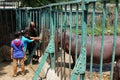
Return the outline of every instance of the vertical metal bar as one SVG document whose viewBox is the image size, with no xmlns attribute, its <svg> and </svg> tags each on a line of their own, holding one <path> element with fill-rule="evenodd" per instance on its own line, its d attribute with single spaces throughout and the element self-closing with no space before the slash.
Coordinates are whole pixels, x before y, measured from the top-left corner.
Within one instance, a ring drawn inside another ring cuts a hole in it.
<svg viewBox="0 0 120 80">
<path fill-rule="evenodd" d="M 46 27 L 46 10 L 44 13 L 44 27 Z"/>
<path fill-rule="evenodd" d="M 65 31 L 63 36 L 65 39 L 66 35 L 66 31 L 67 21 L 67 5 L 65 5 L 65 6 L 64 19 L 64 31 Z M 65 75 L 65 70 L 66 72 L 65 67 L 65 44 L 63 47 L 64 51 L 63 56 L 64 56 L 63 67 L 64 67 L 63 71 L 63 75 Z M 65 80 L 65 76 L 63 76 L 63 79 Z M 64 40 L 63 44 L 66 43 Z"/>
<path fill-rule="evenodd" d="M 115 15 L 114 26 L 114 33 L 113 42 L 113 46 L 112 59 L 111 69 L 110 76 L 110 80 L 113 80 L 113 74 L 114 62 L 115 58 L 116 44 L 116 38 L 117 34 L 118 22 L 118 15 L 119 5 L 118 7 L 119 2 L 120 1 L 116 0 L 116 4 L 115 9 L 116 7 L 115 11 Z"/>
<path fill-rule="evenodd" d="M 44 12 L 45 19 L 44 20 L 44 27 L 48 28 L 49 21 L 48 17 L 48 13 L 46 9 Z"/>
<path fill-rule="evenodd" d="M 18 26 L 19 21 L 18 18 L 19 14 L 18 16 L 18 10 L 16 8 L 16 30 L 17 32 L 19 27 Z"/>
<path fill-rule="evenodd" d="M 25 21 L 23 18 L 24 18 L 24 15 L 22 10 L 21 13 L 21 19 L 22 27 Z"/>
<path fill-rule="evenodd" d="M 45 12 L 43 10 L 41 17 L 41 23 L 42 29 L 43 31 L 41 32 L 44 32 L 45 28 L 44 30 L 45 26 L 45 23 L 44 25 L 45 21 Z M 45 46 L 43 46 L 44 51 L 45 50 Z M 44 39 L 46 37 L 43 36 L 42 38 Z M 43 34 L 45 33 L 41 33 Z M 44 44 L 44 41 L 43 42 Z"/>
<path fill-rule="evenodd" d="M 72 27 L 73 25 L 72 20 L 73 22 L 72 17 L 72 3 L 70 6 L 70 17 L 69 15 L 70 21 L 70 31 L 69 44 L 69 77 L 70 79 L 71 69 L 71 49 L 72 37 Z"/>
<path fill-rule="evenodd" d="M 43 56 L 41 61 L 40 64 L 39 64 L 37 69 L 34 75 L 32 80 L 37 80 L 38 76 L 39 78 L 39 73 L 40 73 L 46 60 L 49 54 L 45 52 L 44 56 Z"/>
<path fill-rule="evenodd" d="M 25 27 L 28 26 L 29 21 L 28 14 L 28 9 L 26 9 L 25 12 L 25 21 L 26 19 L 25 23 Z"/>
<path fill-rule="evenodd" d="M 82 66 L 83 67 L 79 69 L 81 69 L 80 72 L 80 76 L 81 78 L 79 79 L 84 80 L 85 78 L 86 64 L 86 46 L 87 38 L 86 40 L 87 36 L 87 16 L 88 8 L 88 4 L 85 4 L 83 0 L 82 3 L 82 30 L 81 43 L 81 48 L 80 52 L 81 60 L 80 59 Z M 80 65 L 79 64 L 79 66 L 80 66 Z"/>
<path fill-rule="evenodd" d="M 64 36 L 64 39 L 66 37 L 66 33 L 67 23 L 67 5 L 65 5 L 65 11 L 64 16 L 65 14 L 64 21 L 64 30 L 65 32 L 63 36 Z M 65 68 L 65 56 L 66 58 L 65 51 L 65 44 L 64 47 L 64 63 L 63 61 L 64 65 L 63 76 L 64 74 L 63 79 L 65 80 L 66 77 L 65 76 L 66 69 Z M 64 42 L 62 43 L 67 43 L 65 42 Z"/>
<path fill-rule="evenodd" d="M 34 23 L 35 21 L 35 11 L 33 9 L 32 13 L 33 11 L 32 17 L 33 15 L 32 20 Z"/>
<path fill-rule="evenodd" d="M 58 20 L 58 16 L 55 14 L 58 12 L 54 11 L 53 10 L 53 14 L 54 20 L 53 18 L 54 22 L 54 29 L 56 32 L 57 24 L 56 26 L 57 22 L 56 21 Z M 55 48 L 55 52 L 54 56 L 56 56 L 57 55 L 57 52 Z M 57 45 L 56 47 L 58 47 Z M 54 8 L 53 7 L 53 9 L 54 9 Z M 55 33 L 54 32 L 54 34 L 55 34 Z M 58 60 L 57 61 L 58 63 Z M 55 61 L 54 62 L 55 64 Z M 55 66 L 56 68 L 56 65 Z M 56 54 L 56 55 L 55 55 L 55 54 Z"/>
<path fill-rule="evenodd" d="M 92 19 L 92 36 L 91 45 L 91 49 L 90 62 L 90 80 L 92 80 L 92 72 L 93 60 L 93 56 L 94 44 L 94 32 L 95 20 L 95 2 L 93 2 L 93 6 Z"/>
<path fill-rule="evenodd" d="M 58 17 L 59 16 L 55 14 L 57 14 L 56 11 L 53 11 L 53 15 L 54 19 L 53 18 L 54 23 L 53 21 L 55 27 L 54 28 L 58 28 L 58 26 L 56 25 Z M 58 56 L 58 53 L 57 52 L 56 47 L 58 47 L 57 43 L 55 47 L 55 52 L 54 56 Z M 58 66 L 58 58 L 57 60 L 57 64 L 55 66 L 57 71 L 58 71 L 58 68 L 56 66 Z M 56 18 L 57 16 L 57 20 Z M 53 29 L 55 30 L 57 29 Z M 54 35 L 55 35 L 55 34 L 54 33 Z"/>
<path fill-rule="evenodd" d="M 48 11 L 46 11 L 46 27 L 49 28 L 50 21 Z"/>
<path fill-rule="evenodd" d="M 57 30 L 60 29 L 60 24 L 59 26 L 60 22 L 60 12 L 58 10 L 56 14 L 57 14 L 57 25 L 56 23 L 57 27 Z M 58 50 L 59 52 L 58 48 L 59 50 L 59 45 L 57 45 L 57 52 L 58 54 L 57 55 L 59 55 Z M 57 58 L 57 64 L 58 62 L 59 60 Z M 59 74 L 59 72 L 57 72 L 57 73 L 58 76 Z M 58 71 L 59 68 L 57 67 L 57 70 Z M 59 64 L 56 65 L 58 66 Z M 60 6 L 59 5 L 59 7 L 60 7 Z M 55 28 L 55 30 L 56 30 L 56 29 Z M 58 57 L 59 56 L 57 56 L 57 57 Z"/>
<path fill-rule="evenodd" d="M 65 5 L 65 8 L 64 17 L 65 15 L 64 20 L 64 28 L 66 32 L 67 22 L 67 5 Z"/>
<path fill-rule="evenodd" d="M 54 24 L 55 28 L 54 30 L 58 29 L 57 30 L 60 28 L 59 27 L 59 12 L 55 11 L 54 14 L 55 12 L 54 16 L 55 24 L 54 22 L 55 26 Z M 56 44 L 57 49 L 56 52 L 57 53 L 56 55 L 58 58 L 59 53 L 58 52 L 58 44 Z M 57 62 L 58 64 L 58 60 L 57 58 Z M 59 64 L 55 65 L 58 66 L 58 65 Z M 58 68 L 57 69 L 58 71 Z"/>
<path fill-rule="evenodd" d="M 45 9 L 44 15 L 45 19 L 44 20 L 44 27 L 47 28 L 46 23 L 47 25 L 47 20 L 46 22 L 47 18 L 46 20 L 47 16 L 47 12 L 46 14 L 47 11 Z"/>
<path fill-rule="evenodd" d="M 42 13 L 41 20 L 41 26 L 44 27 L 44 13 Z"/>
<path fill-rule="evenodd" d="M 41 11 L 39 9 L 39 15 L 38 13 L 39 19 L 39 33 L 41 33 L 41 25 L 40 27 L 41 23 Z"/>
<path fill-rule="evenodd" d="M 61 24 L 60 27 L 61 25 L 60 29 L 60 33 L 61 31 L 60 35 L 61 39 L 60 37 L 61 43 L 61 54 L 62 52 L 62 47 L 63 49 L 62 45 L 63 47 L 62 43 L 63 45 L 62 39 L 62 35 L 63 23 L 63 6 L 61 4 L 61 11 L 60 15 L 61 13 L 60 17 L 61 21 L 60 19 Z M 62 58 L 63 53 L 61 56 L 61 65 L 60 63 L 61 71 L 61 80 L 62 80 L 62 76 L 63 78 L 62 73 L 63 73 L 62 69 L 62 65 L 63 59 L 62 60 L 63 56 Z"/>
<path fill-rule="evenodd" d="M 102 25 L 102 37 L 101 41 L 102 39 L 101 44 L 101 46 L 100 53 L 101 51 L 100 56 L 100 76 L 99 80 L 102 80 L 102 72 L 103 60 L 104 48 L 104 33 L 106 21 L 106 2 L 103 2 L 103 18 L 102 22 L 103 20 Z"/>
<path fill-rule="evenodd" d="M 48 10 L 46 10 L 46 21 L 47 25 L 46 23 L 47 28 L 50 28 L 50 22 L 49 15 L 50 17 Z"/>
<path fill-rule="evenodd" d="M 19 30 L 23 29 L 22 28 L 21 24 L 22 26 L 21 19 L 21 11 L 23 10 L 19 10 L 19 20 L 20 18 L 19 23 Z"/>
<path fill-rule="evenodd" d="M 55 39 L 54 38 L 54 30 L 55 32 L 54 27 L 52 14 L 52 7 L 50 7 L 50 25 L 51 29 L 50 27 L 51 33 L 51 38 Z M 50 65 L 53 70 L 55 67 L 54 63 L 55 59 L 54 58 L 54 54 L 52 53 L 50 54 L 51 58 L 51 65 Z"/>
<path fill-rule="evenodd" d="M 75 58 L 75 62 L 76 62 L 78 55 L 78 21 L 79 23 L 78 18 L 78 6 L 80 5 L 76 4 L 76 47 Z"/>
<path fill-rule="evenodd" d="M 30 9 L 29 13 L 30 11 L 30 18 L 32 22 L 32 11 Z"/>
<path fill-rule="evenodd" d="M 35 23 L 36 25 L 37 30 L 38 28 L 38 13 L 37 15 L 38 11 L 37 9 L 35 13 L 36 14 L 35 19 L 36 19 Z"/>
<path fill-rule="evenodd" d="M 72 73 L 70 80 L 77 80 L 77 77 L 80 73 L 80 80 L 84 80 L 85 78 L 86 64 L 86 43 L 87 39 L 86 41 L 87 35 L 87 18 L 88 8 L 88 4 L 85 4 L 84 0 L 82 2 L 82 29 L 81 42 L 80 54 L 78 58 Z"/>
</svg>

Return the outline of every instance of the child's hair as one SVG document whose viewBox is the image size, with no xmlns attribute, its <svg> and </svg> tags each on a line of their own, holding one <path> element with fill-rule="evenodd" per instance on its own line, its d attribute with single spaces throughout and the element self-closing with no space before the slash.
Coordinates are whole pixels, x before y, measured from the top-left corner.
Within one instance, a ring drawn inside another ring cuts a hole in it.
<svg viewBox="0 0 120 80">
<path fill-rule="evenodd" d="M 22 35 L 29 33 L 25 30 L 21 30 L 21 35 Z"/>
<path fill-rule="evenodd" d="M 14 36 L 16 37 L 14 38 L 19 38 L 20 34 L 21 35 L 20 31 L 16 31 L 18 32 L 15 32 Z"/>
</svg>

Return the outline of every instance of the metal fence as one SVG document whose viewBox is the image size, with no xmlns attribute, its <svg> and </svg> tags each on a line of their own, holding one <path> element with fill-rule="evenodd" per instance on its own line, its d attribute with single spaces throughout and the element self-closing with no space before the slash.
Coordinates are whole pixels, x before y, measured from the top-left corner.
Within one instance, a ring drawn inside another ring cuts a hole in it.
<svg viewBox="0 0 120 80">
<path fill-rule="evenodd" d="M 51 35 L 49 43 L 46 49 L 45 53 L 39 66 L 33 78 L 34 80 L 37 79 L 38 75 L 42 68 L 46 59 L 47 59 L 48 55 L 50 55 L 51 59 L 51 67 L 55 69 L 61 76 L 61 80 L 84 80 L 85 78 L 88 79 L 92 80 L 95 78 L 93 72 L 93 62 L 98 59 L 94 59 L 96 53 L 94 52 L 94 48 L 98 46 L 93 46 L 96 44 L 94 38 L 95 40 L 94 30 L 97 24 L 96 20 L 98 21 L 101 28 L 101 38 L 98 39 L 102 40 L 98 43 L 101 45 L 98 50 L 100 60 L 99 61 L 99 73 L 97 73 L 99 77 L 95 80 L 99 79 L 100 80 L 104 79 L 103 70 L 103 64 L 104 60 L 103 60 L 105 56 L 102 56 L 106 54 L 104 50 L 106 46 L 106 43 L 103 42 L 107 39 L 103 38 L 107 35 L 104 35 L 104 30 L 106 26 L 106 19 L 109 19 L 108 13 L 106 10 L 107 7 L 106 6 L 108 1 L 101 1 L 102 2 L 98 4 L 96 3 L 100 1 L 77 1 L 71 2 L 73 1 L 69 2 L 54 4 L 49 5 L 42 8 L 43 10 L 44 8 L 48 9 L 50 23 L 50 27 Z M 112 38 L 111 38 L 113 43 L 110 43 L 114 46 L 111 46 L 112 51 L 109 53 L 107 54 L 111 54 L 111 58 L 112 57 L 110 62 L 112 62 L 109 70 L 110 70 L 109 76 L 108 79 L 112 80 L 113 76 L 113 69 L 115 56 L 116 50 L 116 38 L 120 38 L 119 37 L 115 35 L 117 35 L 118 14 L 118 1 L 116 1 L 114 7 L 114 14 L 115 16 L 113 20 L 114 24 L 114 25 L 111 26 L 114 27 L 114 30 Z M 59 44 L 55 44 L 56 40 L 54 41 L 53 37 L 54 38 L 56 39 L 56 31 L 59 28 L 61 32 L 60 34 L 57 34 L 62 36 L 56 41 L 62 40 L 60 42 L 60 47 L 61 49 L 59 53 L 56 47 L 57 46 L 58 48 Z M 90 20 L 92 35 L 91 33 L 91 38 L 88 42 L 87 28 L 88 30 L 88 23 Z M 72 69 L 71 65 L 72 61 L 71 58 L 71 54 L 75 54 L 74 55 L 76 59 L 75 61 L 76 64 L 74 68 Z M 86 59 L 91 60 L 90 61 L 90 68 L 89 66 L 90 73 L 87 74 L 86 69 Z M 88 53 L 87 47 L 89 42 L 91 43 L 90 48 L 90 55 L 88 56 L 86 56 Z M 78 33 L 80 29 L 81 31 L 81 40 L 79 37 Z M 55 59 L 58 55 L 61 55 L 61 57 L 55 61 Z M 97 11 L 95 10 L 102 11 L 102 14 L 97 14 Z M 89 10 L 92 10 L 91 14 L 91 17 L 89 17 Z M 46 19 L 43 23 L 47 24 L 49 21 L 46 22 Z M 56 64 L 55 66 L 52 62 L 55 62 Z M 95 9 L 98 7 L 100 7 L 100 9 Z M 96 14 L 101 15 L 97 17 Z M 99 17 L 100 17 L 100 20 L 97 20 L 98 18 Z M 67 53 L 70 55 L 66 56 L 66 54 Z M 63 32 L 63 28 L 65 32 L 64 34 Z M 67 34 L 67 30 L 69 29 L 69 31 Z M 79 57 L 77 54 L 79 54 L 80 53 Z M 65 36 L 67 36 L 67 40 L 66 38 Z M 80 40 L 81 44 L 79 42 Z M 69 72 L 68 73 L 68 74 L 65 73 Z M 81 75 L 80 76 L 80 77 L 77 76 Z M 101 4 L 100 6 L 98 5 Z M 67 62 L 66 60 L 67 58 Z"/>
<path fill-rule="evenodd" d="M 119 39 L 117 35 L 118 23 L 118 19 L 119 15 L 118 10 L 118 0 L 114 1 L 114 10 L 111 12 L 114 14 L 113 25 L 110 27 L 114 27 L 112 38 L 110 38 L 112 42 L 106 44 L 104 41 L 105 41 L 104 28 L 105 30 L 106 24 L 106 19 L 110 19 L 106 10 L 107 8 L 106 4 L 111 3 L 107 0 L 102 0 L 98 1 L 94 0 L 90 0 L 86 1 L 82 0 L 83 1 L 74 1 L 59 3 L 54 4 L 50 4 L 46 6 L 35 8 L 26 8 L 10 9 L 6 9 L 4 14 L 4 10 L 0 9 L 0 20 L 1 24 L 0 28 L 0 31 L 5 24 L 5 29 L 11 30 L 10 33 L 19 30 L 23 29 L 27 26 L 29 26 L 30 21 L 34 21 L 38 30 L 40 34 L 41 32 L 43 36 L 44 37 L 48 37 L 43 39 L 44 44 L 43 45 L 45 44 L 44 51 L 45 49 L 44 54 L 42 58 L 42 60 L 39 64 L 35 74 L 34 75 L 33 80 L 37 80 L 38 77 L 46 60 L 47 60 L 48 56 L 50 56 L 51 64 L 51 68 L 55 69 L 57 73 L 55 73 L 60 75 L 61 80 L 82 80 L 86 79 L 94 80 L 93 64 L 94 60 L 95 62 L 94 55 L 98 53 L 94 53 L 95 44 L 95 37 L 96 37 L 94 33 L 95 32 L 95 28 L 98 24 L 100 28 L 101 26 L 101 37 L 97 40 L 99 41 L 99 39 L 101 40 L 99 43 L 100 45 L 98 52 L 99 54 L 99 65 L 98 63 L 99 69 L 97 73 L 98 77 L 97 79 L 102 80 L 104 79 L 103 74 L 103 60 L 105 56 L 103 55 L 107 54 L 104 51 L 106 45 L 109 44 L 114 45 L 109 48 L 113 50 L 108 51 L 112 58 L 110 60 L 111 63 L 109 71 L 109 75 L 108 79 L 111 80 L 113 79 L 113 71 L 115 56 L 116 52 L 116 48 L 119 47 L 116 43 L 116 38 L 118 38 Z M 75 66 L 72 65 L 73 61 L 72 62 L 71 55 L 74 54 L 75 58 Z M 88 41 L 88 33 L 87 29 L 91 29 L 91 33 L 92 32 L 90 36 L 91 37 Z M 88 54 L 88 50 L 87 46 L 90 41 L 90 51 L 89 56 L 85 56 Z M 87 63 L 86 63 L 89 59 L 90 61 L 90 67 L 86 68 L 87 67 Z M 42 33 L 42 30 L 43 30 L 45 29 L 48 31 Z M 97 20 L 99 16 L 100 20 Z M 61 32 L 58 34 L 59 30 Z M 81 32 L 80 36 L 79 32 Z M 99 8 L 99 9 L 96 8 L 100 7 Z M 99 24 L 96 23 L 100 22 L 99 23 Z M 4 33 L 5 32 L 1 33 L 4 34 Z M 80 54 L 80 55 L 77 54 L 81 53 Z M 89 71 L 86 70 L 89 69 Z"/>
</svg>

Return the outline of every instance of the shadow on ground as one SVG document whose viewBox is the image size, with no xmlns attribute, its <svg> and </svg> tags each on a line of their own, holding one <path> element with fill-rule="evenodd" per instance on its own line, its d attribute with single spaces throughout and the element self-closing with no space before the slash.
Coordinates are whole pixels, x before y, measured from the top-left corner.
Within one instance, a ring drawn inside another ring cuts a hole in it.
<svg viewBox="0 0 120 80">
<path fill-rule="evenodd" d="M 5 67 L 12 64 L 10 63 L 12 62 L 1 61 L 0 59 L 0 76 L 2 76 L 8 73 L 2 72 L 2 71 L 4 68 Z"/>
<path fill-rule="evenodd" d="M 72 64 L 61 62 L 57 62 L 56 65 L 56 67 L 64 67 L 73 69 L 74 67 L 75 66 L 71 63 Z M 103 64 L 102 68 L 103 72 L 110 71 L 111 67 L 111 64 L 109 63 L 107 64 Z M 99 72 L 100 70 L 100 65 L 98 64 L 93 64 L 92 69 L 93 72 Z M 87 64 L 86 66 L 86 70 L 89 71 L 90 71 L 90 64 Z M 70 66 L 72 67 L 69 67 Z"/>
</svg>

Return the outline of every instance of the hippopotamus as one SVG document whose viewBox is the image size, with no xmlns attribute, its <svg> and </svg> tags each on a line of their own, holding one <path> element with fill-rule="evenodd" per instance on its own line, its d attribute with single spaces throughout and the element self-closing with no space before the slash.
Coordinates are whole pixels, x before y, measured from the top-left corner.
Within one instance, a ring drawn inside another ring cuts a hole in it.
<svg viewBox="0 0 120 80">
<path fill-rule="evenodd" d="M 111 35 L 105 35 L 104 38 L 104 44 L 103 59 L 103 63 L 108 63 L 112 62 L 112 56 L 113 40 L 113 36 Z M 101 47 L 102 36 L 94 36 L 94 43 L 93 56 L 93 63 L 98 64 L 100 63 L 100 59 L 101 49 L 102 45 Z M 63 29 L 62 34 L 62 47 L 65 51 L 65 52 L 69 53 L 69 47 L 70 43 L 69 45 L 70 31 L 68 30 L 64 31 Z M 75 63 L 75 55 L 76 51 L 75 53 L 76 49 L 76 34 L 72 33 L 71 44 L 71 54 L 73 61 L 74 65 Z M 91 51 L 91 46 L 93 43 L 91 43 L 92 37 L 93 36 L 87 36 L 86 48 L 87 54 L 86 52 L 87 63 L 91 62 L 90 61 Z M 118 60 L 120 57 L 120 37 L 118 36 L 117 35 L 116 44 L 115 57 L 115 61 L 119 61 Z M 61 41 L 61 36 L 60 36 L 61 34 L 59 29 L 58 28 L 55 38 L 56 40 L 55 41 L 58 45 Z M 79 35 L 78 37 L 78 41 L 77 45 L 78 43 L 78 49 L 77 54 L 79 57 L 80 51 L 80 46 L 81 48 L 80 44 L 81 40 L 81 35 Z"/>
</svg>

